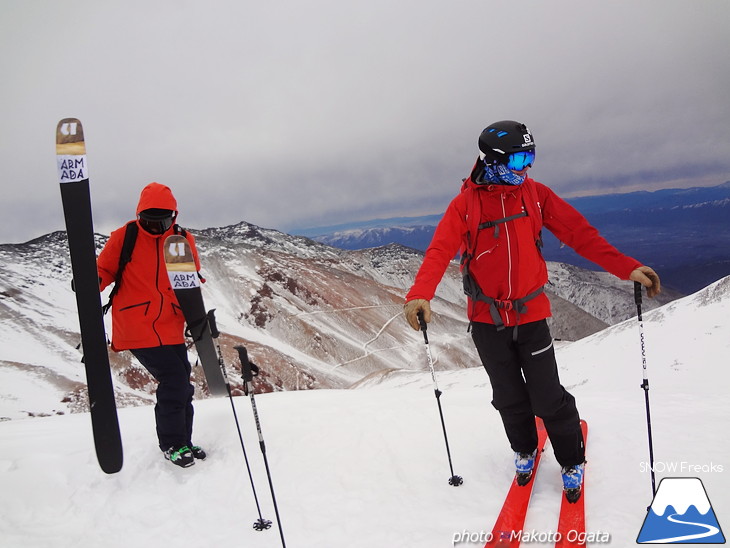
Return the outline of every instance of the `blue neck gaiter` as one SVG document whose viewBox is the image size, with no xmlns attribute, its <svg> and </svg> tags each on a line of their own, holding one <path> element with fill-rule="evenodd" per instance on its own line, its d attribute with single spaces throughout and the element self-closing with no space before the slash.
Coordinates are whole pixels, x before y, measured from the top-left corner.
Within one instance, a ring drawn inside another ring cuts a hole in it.
<svg viewBox="0 0 730 548">
<path fill-rule="evenodd" d="M 525 176 L 519 175 L 510 170 L 503 164 L 498 164 L 494 165 L 486 165 L 480 183 L 519 185 L 523 183 L 525 179 Z"/>
</svg>

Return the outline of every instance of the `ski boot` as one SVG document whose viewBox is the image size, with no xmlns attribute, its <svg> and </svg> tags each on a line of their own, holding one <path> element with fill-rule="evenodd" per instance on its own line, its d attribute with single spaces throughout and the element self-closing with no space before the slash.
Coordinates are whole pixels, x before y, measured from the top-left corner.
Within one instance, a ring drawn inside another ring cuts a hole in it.
<svg viewBox="0 0 730 548">
<path fill-rule="evenodd" d="M 192 454 L 195 459 L 204 460 L 207 458 L 207 455 L 203 448 L 199 446 L 190 444 L 189 447 Z"/>
<path fill-rule="evenodd" d="M 577 502 L 582 493 L 582 486 L 585 462 L 577 465 L 562 467 L 561 471 L 564 489 L 564 493 L 568 502 L 573 503 Z"/>
<path fill-rule="evenodd" d="M 516 480 L 519 486 L 523 486 L 527 485 L 532 477 L 537 453 L 537 448 L 531 453 L 524 453 L 516 452 L 515 455 Z"/>
<path fill-rule="evenodd" d="M 186 446 L 179 447 L 171 447 L 164 451 L 164 458 L 176 465 L 185 468 L 195 464 L 195 459 L 190 448 Z"/>
</svg>

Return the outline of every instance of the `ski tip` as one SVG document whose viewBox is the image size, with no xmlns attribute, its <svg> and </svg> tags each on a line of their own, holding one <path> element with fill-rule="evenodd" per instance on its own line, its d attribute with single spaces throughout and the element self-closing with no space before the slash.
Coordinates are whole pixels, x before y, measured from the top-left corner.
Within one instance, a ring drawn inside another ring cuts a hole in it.
<svg viewBox="0 0 730 548">
<path fill-rule="evenodd" d="M 75 118 L 65 118 L 58 123 L 56 133 L 56 156 L 58 179 L 59 183 L 77 183 L 88 179 L 88 171 L 86 161 L 86 152 L 83 129 L 80 121 Z"/>
<path fill-rule="evenodd" d="M 57 154 L 74 155 L 85 154 L 84 134 L 81 122 L 76 118 L 64 118 L 58 122 L 56 130 L 56 136 Z"/>
<path fill-rule="evenodd" d="M 190 244 L 184 236 L 178 235 L 171 235 L 165 240 L 164 247 L 164 256 L 165 264 L 173 290 L 200 288 L 200 279 L 197 273 L 197 268 Z"/>
</svg>

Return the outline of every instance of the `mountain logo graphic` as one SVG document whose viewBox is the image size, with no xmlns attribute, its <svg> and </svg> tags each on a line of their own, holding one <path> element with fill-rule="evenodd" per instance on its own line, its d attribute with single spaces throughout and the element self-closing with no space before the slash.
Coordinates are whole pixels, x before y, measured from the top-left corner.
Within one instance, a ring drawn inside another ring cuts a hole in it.
<svg viewBox="0 0 730 548">
<path fill-rule="evenodd" d="M 707 544 L 725 544 L 725 539 L 702 482 L 699 478 L 663 478 L 637 538 L 637 544 L 663 544 L 684 543 Z"/>
</svg>

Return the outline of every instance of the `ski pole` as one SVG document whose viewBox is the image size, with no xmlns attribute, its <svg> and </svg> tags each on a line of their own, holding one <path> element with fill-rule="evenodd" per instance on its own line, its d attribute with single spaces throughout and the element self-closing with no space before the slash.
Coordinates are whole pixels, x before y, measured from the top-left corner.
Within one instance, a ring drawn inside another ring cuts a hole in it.
<svg viewBox="0 0 730 548">
<path fill-rule="evenodd" d="M 642 301 L 641 284 L 638 282 L 634 282 L 634 294 L 637 311 L 640 335 L 641 350 L 643 374 L 643 381 L 641 387 L 644 391 L 645 397 L 649 452 L 652 489 L 652 497 L 656 496 L 656 487 L 654 467 L 654 459 L 651 420 L 649 398 L 649 384 L 646 357 L 644 332 L 643 328 L 642 307 L 641 309 Z"/>
<path fill-rule="evenodd" d="M 263 436 L 254 396 L 254 391 L 252 382 L 253 376 L 258 374 L 259 370 L 258 366 L 249 361 L 247 351 L 244 346 L 236 346 L 235 348 L 238 352 L 242 368 L 242 372 L 244 383 L 244 393 L 249 395 L 258 435 L 260 448 L 262 453 L 276 517 L 283 548 L 286 546 L 277 504 L 272 480 Z"/>
<path fill-rule="evenodd" d="M 440 399 L 442 393 L 439 389 L 436 381 L 432 355 L 430 349 L 427 333 L 427 325 L 424 318 L 423 313 L 418 311 L 418 319 L 425 342 L 426 352 L 429 366 L 433 382 L 435 394 L 442 426 L 451 475 L 448 481 L 451 486 L 460 486 L 463 482 L 463 477 L 454 474 L 451 456 L 444 419 Z"/>
<path fill-rule="evenodd" d="M 253 528 L 258 531 L 262 531 L 271 527 L 272 522 L 263 518 L 261 512 L 260 506 L 256 491 L 252 474 L 237 415 L 221 350 L 218 340 L 219 332 L 216 324 L 214 315 L 215 309 L 211 309 L 207 314 L 207 321 L 210 328 L 212 337 L 215 342 L 218 358 L 220 368 L 222 372 L 233 414 L 249 478 L 259 517 L 259 519 L 253 524 Z"/>
</svg>

